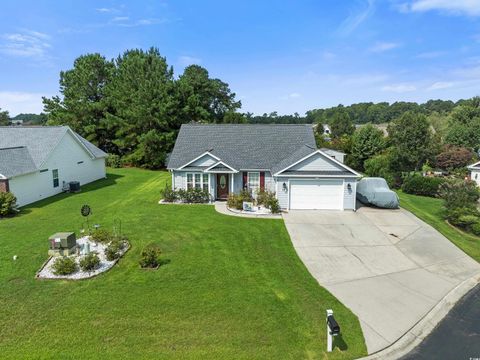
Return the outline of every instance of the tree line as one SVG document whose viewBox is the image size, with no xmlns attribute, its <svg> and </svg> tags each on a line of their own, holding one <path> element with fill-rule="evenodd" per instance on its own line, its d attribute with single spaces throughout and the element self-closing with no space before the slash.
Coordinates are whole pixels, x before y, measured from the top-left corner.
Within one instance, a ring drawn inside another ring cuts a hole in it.
<svg viewBox="0 0 480 360">
<path fill-rule="evenodd" d="M 44 109 L 48 116 L 48 125 L 67 125 L 109 153 L 120 156 L 124 163 L 150 168 L 162 168 L 168 153 L 171 151 L 181 124 L 193 121 L 207 123 L 227 123 L 245 122 L 245 117 L 238 112 L 242 104 L 224 81 L 210 77 L 206 69 L 197 65 L 190 65 L 175 79 L 173 69 L 155 47 L 146 51 L 138 49 L 126 51 L 115 59 L 109 61 L 99 53 L 83 55 L 75 60 L 72 69 L 60 73 L 60 95 L 49 98 L 43 98 Z"/>
</svg>

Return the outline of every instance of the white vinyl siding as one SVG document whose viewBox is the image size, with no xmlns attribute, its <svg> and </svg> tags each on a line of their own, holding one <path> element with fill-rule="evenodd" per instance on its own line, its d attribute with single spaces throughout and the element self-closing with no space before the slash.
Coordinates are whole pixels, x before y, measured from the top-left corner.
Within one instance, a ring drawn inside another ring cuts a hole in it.
<svg viewBox="0 0 480 360">
<path fill-rule="evenodd" d="M 341 166 L 337 164 L 333 161 L 318 153 L 311 156 L 303 161 L 288 169 L 288 171 L 293 171 L 297 170 L 304 171 L 332 171 L 345 170 Z"/>
<path fill-rule="evenodd" d="M 42 170 L 30 174 L 14 177 L 9 180 L 10 191 L 16 196 L 18 205 L 23 206 L 44 199 L 62 192 L 62 182 L 79 181 L 82 186 L 93 181 L 106 177 L 105 158 L 92 159 L 89 153 L 78 142 L 70 133 L 66 133 L 60 141 L 47 160 L 42 166 Z M 53 187 L 53 175 L 52 170 L 58 169 L 58 187 Z M 80 167 L 78 164 L 79 160 L 84 162 Z"/>
</svg>

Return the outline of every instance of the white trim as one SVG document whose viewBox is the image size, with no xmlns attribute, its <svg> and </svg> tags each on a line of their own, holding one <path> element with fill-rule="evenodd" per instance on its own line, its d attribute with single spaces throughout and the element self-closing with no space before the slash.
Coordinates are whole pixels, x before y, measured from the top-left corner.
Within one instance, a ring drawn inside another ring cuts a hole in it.
<svg viewBox="0 0 480 360">
<path fill-rule="evenodd" d="M 467 169 L 472 170 L 480 170 L 480 168 L 475 167 L 478 165 L 480 165 L 480 161 L 478 162 L 477 162 L 473 164 L 467 166 Z"/>
<path fill-rule="evenodd" d="M 210 194 L 210 176 L 208 173 L 198 172 L 185 172 L 185 182 L 184 189 L 188 191 L 188 175 L 191 174 L 192 176 L 192 189 L 196 188 L 195 183 L 196 185 L 195 179 L 195 175 L 200 175 L 200 189 L 204 191 L 204 186 L 205 184 L 203 179 L 204 175 L 208 176 L 207 186 L 208 186 L 207 190 Z"/>
<path fill-rule="evenodd" d="M 314 179 L 331 178 L 358 178 L 358 176 L 356 175 L 341 175 L 343 174 L 335 175 L 301 175 L 287 174 L 283 175 L 282 174 L 278 175 L 273 175 L 276 177 L 281 177 L 310 178 Z"/>
<path fill-rule="evenodd" d="M 361 177 L 361 175 L 357 172 L 339 161 L 337 159 L 333 158 L 329 155 L 322 151 L 318 149 L 316 151 L 295 162 L 287 167 L 273 174 L 273 176 L 279 176 L 279 174 L 300 163 L 316 154 L 319 154 L 331 160 L 335 163 L 348 171 L 349 171 L 356 175 L 356 177 Z"/>
<path fill-rule="evenodd" d="M 208 151 L 205 152 L 199 156 L 190 161 L 182 166 L 176 169 L 176 170 L 180 170 L 194 162 L 199 159 L 206 155 L 208 155 L 217 160 L 217 161 L 221 161 L 219 160 L 221 159 L 212 154 Z"/>
<path fill-rule="evenodd" d="M 0 179 L 5 180 L 8 178 L 0 173 Z"/>
<path fill-rule="evenodd" d="M 339 210 L 344 211 L 345 209 L 344 205 L 345 193 L 344 195 L 345 187 L 345 181 L 346 180 L 342 179 L 342 183 L 343 189 L 341 199 L 341 204 L 340 209 L 331 209 L 334 210 Z M 288 181 L 288 193 L 289 191 L 288 198 L 288 210 L 291 210 L 291 183 L 289 179 Z M 322 179 L 316 179 L 318 178 L 313 179 L 312 178 L 308 179 L 296 179 L 293 181 L 304 181 L 313 180 L 322 181 Z"/>
<path fill-rule="evenodd" d="M 232 171 L 236 173 L 238 173 L 238 171 L 221 160 L 216 163 L 212 165 L 211 166 L 204 170 L 204 172 L 221 173 L 229 173 L 222 170 L 223 171 L 218 171 L 210 170 L 220 164 L 228 168 Z"/>
</svg>

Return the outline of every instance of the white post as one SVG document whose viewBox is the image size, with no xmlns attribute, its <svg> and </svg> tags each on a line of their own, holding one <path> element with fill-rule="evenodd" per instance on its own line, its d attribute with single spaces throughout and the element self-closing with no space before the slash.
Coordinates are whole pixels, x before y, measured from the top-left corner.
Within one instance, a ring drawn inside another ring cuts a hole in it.
<svg viewBox="0 0 480 360">
<path fill-rule="evenodd" d="M 333 342 L 333 337 L 330 329 L 328 323 L 328 317 L 331 315 L 333 315 L 333 310 L 329 309 L 327 311 L 326 309 L 327 319 L 326 323 L 327 329 L 327 352 L 332 352 Z"/>
</svg>

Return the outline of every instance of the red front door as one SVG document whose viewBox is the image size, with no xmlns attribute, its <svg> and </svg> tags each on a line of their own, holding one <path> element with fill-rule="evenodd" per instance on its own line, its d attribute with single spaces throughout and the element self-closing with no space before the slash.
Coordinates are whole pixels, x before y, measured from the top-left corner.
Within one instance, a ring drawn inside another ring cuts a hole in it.
<svg viewBox="0 0 480 360">
<path fill-rule="evenodd" d="M 216 184 L 217 192 L 217 198 L 220 199 L 226 200 L 228 198 L 229 192 L 229 175 L 227 174 L 217 174 L 217 180 Z"/>
</svg>

